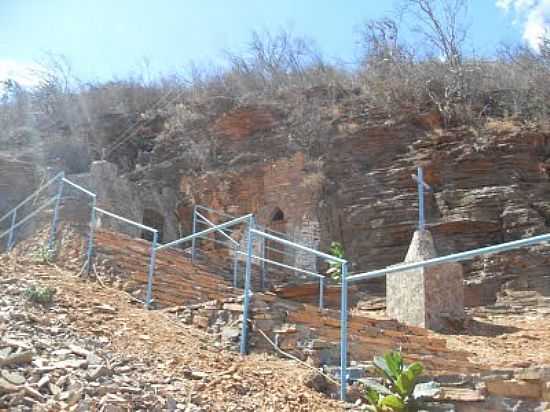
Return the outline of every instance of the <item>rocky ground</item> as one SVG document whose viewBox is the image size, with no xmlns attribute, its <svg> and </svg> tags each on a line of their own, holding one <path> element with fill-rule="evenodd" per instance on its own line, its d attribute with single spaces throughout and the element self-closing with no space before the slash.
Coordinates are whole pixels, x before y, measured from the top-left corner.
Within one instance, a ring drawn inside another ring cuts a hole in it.
<svg viewBox="0 0 550 412">
<path fill-rule="evenodd" d="M 449 348 L 467 351 L 473 355 L 470 360 L 491 369 L 537 367 L 550 364 L 550 315 L 542 311 L 512 314 L 479 313 L 479 310 L 471 310 L 472 317 L 468 322 L 465 329 L 459 333 L 445 335 Z"/>
<path fill-rule="evenodd" d="M 253 355 L 242 359 L 238 354 L 225 351 L 217 346 L 212 337 L 192 327 L 179 322 L 166 312 L 148 311 L 124 292 L 97 282 L 86 282 L 71 272 L 50 264 L 36 263 L 33 258 L 13 255 L 0 257 L 0 287 L 3 291 L 0 302 L 0 410 L 19 411 L 140 411 L 168 410 L 195 411 L 323 411 L 341 410 L 341 405 L 308 388 L 302 383 L 311 371 L 296 363 L 266 355 Z M 42 292 L 46 288 L 56 289 L 51 302 L 44 304 L 34 302 L 29 292 L 33 286 Z"/>
<path fill-rule="evenodd" d="M 81 265 L 77 246 L 64 248 L 69 251 L 56 263 L 47 263 L 34 242 L 22 242 L 10 256 L 0 256 L 0 361 L 0 410 L 17 411 L 153 411 L 157 410 L 204 411 L 340 411 L 346 406 L 315 391 L 315 373 L 297 362 L 265 354 L 255 354 L 242 358 L 236 352 L 227 350 L 217 337 L 186 323 L 185 317 L 171 309 L 146 311 L 141 302 L 123 290 L 120 278 L 98 276 L 92 280 L 78 276 Z M 512 393 L 532 399 L 540 399 L 540 384 L 534 383 L 531 370 L 550 363 L 550 318 L 547 310 L 523 305 L 513 310 L 500 304 L 469 310 L 469 317 L 463 328 L 444 334 L 434 334 L 447 340 L 449 348 L 473 354 L 468 360 L 486 369 L 502 371 L 506 374 L 491 384 L 486 409 L 476 409 L 479 405 L 474 402 L 474 410 L 509 410 L 499 405 L 499 409 L 491 409 L 493 392 L 498 395 L 503 382 L 516 385 L 502 394 L 504 400 Z M 485 382 L 483 390 L 463 388 L 447 400 L 463 399 L 475 393 L 483 400 L 490 385 Z M 530 374 L 518 393 L 517 380 L 507 375 L 525 375 L 526 369 Z M 47 298 L 46 290 L 55 290 L 50 303 L 35 302 Z M 383 316 L 377 305 L 369 314 Z M 360 401 L 352 410 L 365 410 Z"/>
</svg>

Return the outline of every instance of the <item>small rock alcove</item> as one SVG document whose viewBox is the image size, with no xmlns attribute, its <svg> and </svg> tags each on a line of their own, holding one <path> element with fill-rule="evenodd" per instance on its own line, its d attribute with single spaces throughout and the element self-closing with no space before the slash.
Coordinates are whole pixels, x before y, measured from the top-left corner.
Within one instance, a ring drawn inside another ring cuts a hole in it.
<svg viewBox="0 0 550 412">
<path fill-rule="evenodd" d="M 152 209 L 144 209 L 142 222 L 146 226 L 152 227 L 158 230 L 158 240 L 159 244 L 163 239 L 163 235 L 165 220 L 162 214 Z M 147 230 L 142 230 L 141 238 L 149 241 L 153 241 L 153 233 Z"/>
<path fill-rule="evenodd" d="M 271 214 L 269 223 L 268 228 L 276 232 L 283 233 L 286 233 L 286 225 L 285 214 L 279 207 L 275 207 Z M 284 246 L 278 242 L 267 240 L 266 243 L 266 256 L 268 259 L 281 262 L 284 261 L 284 254 L 278 251 L 284 251 Z M 278 233 L 274 234 L 278 236 Z"/>
</svg>

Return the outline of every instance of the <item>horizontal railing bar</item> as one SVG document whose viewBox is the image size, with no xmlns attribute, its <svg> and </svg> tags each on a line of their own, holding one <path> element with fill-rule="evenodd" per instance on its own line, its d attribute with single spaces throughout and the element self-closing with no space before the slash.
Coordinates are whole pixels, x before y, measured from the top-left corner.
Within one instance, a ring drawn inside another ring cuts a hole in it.
<svg viewBox="0 0 550 412">
<path fill-rule="evenodd" d="M 124 222 L 142 229 L 150 231 L 154 233 L 154 232 L 158 232 L 158 230 L 142 224 L 136 222 L 107 211 L 98 207 L 95 207 L 95 210 L 100 213 L 106 215 Z"/>
<path fill-rule="evenodd" d="M 287 239 L 288 240 L 290 240 L 291 236 L 289 234 L 272 229 L 273 228 L 266 227 L 265 230 L 268 233 L 274 234 Z"/>
<path fill-rule="evenodd" d="M 183 238 L 175 240 L 166 244 L 158 246 L 156 250 L 160 250 L 180 244 L 192 240 L 193 238 L 197 238 L 221 229 L 240 223 L 249 219 L 254 215 L 249 214 L 234 219 L 230 221 L 214 226 L 216 227 L 206 229 L 187 236 Z"/>
<path fill-rule="evenodd" d="M 391 266 L 386 268 L 353 275 L 347 278 L 350 282 L 381 277 L 389 273 L 392 273 L 420 268 L 423 267 L 432 266 L 443 263 L 454 262 L 471 259 L 480 255 L 486 254 L 490 254 L 507 251 L 548 241 L 550 241 L 550 234 L 546 234 L 499 244 L 444 256 L 430 259 L 418 262 L 414 262 L 406 264 Z"/>
<path fill-rule="evenodd" d="M 321 252 L 316 250 L 279 237 L 263 232 L 259 231 L 255 229 L 250 230 L 255 234 L 274 241 L 311 253 L 321 257 L 326 260 L 333 261 L 340 263 L 347 263 L 347 261 L 343 259 Z"/>
<path fill-rule="evenodd" d="M 11 209 L 10 211 L 1 218 L 0 219 L 0 223 L 4 221 L 14 213 L 15 209 Z"/>
<path fill-rule="evenodd" d="M 226 241 L 223 241 L 207 237 L 208 236 L 202 236 L 198 237 L 198 238 L 203 240 L 212 242 L 223 245 L 230 249 L 234 249 L 234 248 L 231 244 Z"/>
<path fill-rule="evenodd" d="M 18 209 L 26 203 L 35 197 L 42 192 L 45 188 L 49 186 L 58 179 L 63 176 L 64 176 L 64 172 L 60 172 L 30 195 L 16 206 L 13 208 L 6 214 L 1 218 L 0 219 L 0 223 L 13 213 L 13 211 Z"/>
<path fill-rule="evenodd" d="M 268 250 L 275 252 L 279 254 L 280 254 L 291 257 L 296 257 L 296 253 L 288 253 L 279 249 L 273 248 L 266 246 L 265 249 Z"/>
<path fill-rule="evenodd" d="M 223 212 L 204 206 L 200 205 L 196 205 L 196 208 L 204 210 L 210 212 L 215 213 L 219 215 L 227 217 L 232 219 L 232 220 L 236 218 L 235 216 L 227 214 L 228 213 Z"/>
<path fill-rule="evenodd" d="M 96 196 L 96 194 L 92 192 L 73 182 L 66 178 L 63 178 L 63 181 L 76 189 L 84 193 L 93 198 L 97 197 Z"/>
<path fill-rule="evenodd" d="M 39 207 L 30 214 L 18 222 L 13 226 L 13 230 L 17 228 L 33 217 L 41 211 L 51 204 L 56 200 L 58 196 L 55 196 L 51 198 L 45 203 Z M 2 238 L 7 234 L 9 233 L 11 229 L 9 229 L 1 234 L 0 233 L 0 238 Z"/>
<path fill-rule="evenodd" d="M 261 230 L 267 233 L 273 233 L 271 234 L 280 235 L 278 236 L 286 239 L 290 241 L 291 237 L 289 234 L 278 231 L 273 229 L 266 226 L 259 225 L 255 225 L 258 230 Z"/>
<path fill-rule="evenodd" d="M 201 225 L 211 227 L 207 222 L 202 220 L 203 219 L 197 218 L 196 221 L 199 224 L 203 224 Z M 223 232 L 232 233 L 238 231 L 231 229 L 227 228 L 223 230 L 225 231 Z M 221 224 L 220 222 L 219 224 Z"/>
<path fill-rule="evenodd" d="M 303 269 L 291 266 L 278 262 L 269 259 L 263 258 L 252 254 L 251 258 L 257 260 L 261 261 L 291 270 L 296 272 L 300 272 L 306 274 L 320 278 L 325 278 L 325 276 Z M 244 255 L 248 255 L 244 252 L 240 251 L 236 251 L 237 254 Z"/>
<path fill-rule="evenodd" d="M 220 233 L 236 246 L 240 246 L 239 242 L 235 241 L 232 237 L 227 234 L 221 229 L 216 232 Z M 209 225 L 212 227 L 213 227 L 217 226 L 197 211 L 194 212 Z"/>
</svg>

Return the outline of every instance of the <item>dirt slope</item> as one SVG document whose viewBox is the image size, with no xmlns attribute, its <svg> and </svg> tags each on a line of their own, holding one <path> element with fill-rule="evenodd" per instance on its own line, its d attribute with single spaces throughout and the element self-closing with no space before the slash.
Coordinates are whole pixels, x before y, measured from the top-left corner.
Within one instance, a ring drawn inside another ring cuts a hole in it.
<svg viewBox="0 0 550 412">
<path fill-rule="evenodd" d="M 0 281 L 3 289 L 9 286 L 11 292 L 0 300 L 2 314 L 17 313 L 22 322 L 14 322 L 7 315 L 0 318 L 0 336 L 3 347 L 9 346 L 6 342 L 14 336 L 25 340 L 33 357 L 33 364 L 9 365 L 7 370 L 24 376 L 25 382 L 10 391 L 0 389 L 0 409 L 18 407 L 29 411 L 32 406 L 49 405 L 42 410 L 76 410 L 87 405 L 93 410 L 110 410 L 265 411 L 340 411 L 340 404 L 325 398 L 302 384 L 302 378 L 308 374 L 307 369 L 295 363 L 264 355 L 254 355 L 242 358 L 236 354 L 220 351 L 209 336 L 191 327 L 179 324 L 161 311 L 149 312 L 136 303 L 125 292 L 75 277 L 74 273 L 53 266 L 33 263 L 31 258 L 13 255 L 0 257 Z M 105 365 L 111 372 L 94 380 L 89 377 L 96 369 L 87 363 L 73 369 L 44 369 L 37 360 L 46 358 L 45 365 L 52 365 L 52 359 L 74 342 L 86 351 L 102 354 L 103 359 L 123 359 L 127 368 L 117 369 L 110 364 Z M 51 307 L 25 302 L 24 292 L 32 284 L 56 288 L 57 292 Z M 55 395 L 47 385 L 40 387 L 36 377 L 47 372 L 56 380 L 66 377 L 61 383 L 65 398 Z M 40 345 L 40 339 L 32 336 L 37 332 L 48 334 L 42 340 L 56 336 L 55 343 L 49 352 Z M 19 323 L 26 331 L 17 330 Z"/>
</svg>

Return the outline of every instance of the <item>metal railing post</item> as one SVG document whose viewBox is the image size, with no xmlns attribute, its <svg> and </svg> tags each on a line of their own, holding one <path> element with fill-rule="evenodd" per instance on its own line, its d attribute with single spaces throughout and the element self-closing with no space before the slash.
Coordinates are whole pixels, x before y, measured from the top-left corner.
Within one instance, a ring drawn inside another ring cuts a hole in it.
<svg viewBox="0 0 550 412">
<path fill-rule="evenodd" d="M 97 201 L 95 195 L 92 199 L 91 205 L 90 224 L 88 240 L 86 256 L 87 258 L 87 271 L 88 275 L 90 275 L 92 268 L 93 263 L 92 259 L 93 251 L 94 238 L 96 222 L 96 203 Z"/>
<path fill-rule="evenodd" d="M 260 289 L 263 290 L 265 289 L 266 266 L 266 262 L 263 260 L 261 262 L 261 270 L 260 285 Z M 261 255 L 262 259 L 266 259 L 265 258 L 266 250 L 266 242 L 265 238 L 262 237 L 261 250 Z"/>
<path fill-rule="evenodd" d="M 146 301 L 146 307 L 149 309 L 152 302 L 152 292 L 153 278 L 155 269 L 156 249 L 158 241 L 158 231 L 155 230 L 153 233 L 153 241 L 151 245 L 151 253 L 148 274 L 147 288 Z"/>
<path fill-rule="evenodd" d="M 324 278 L 320 278 L 319 281 L 320 281 L 319 288 L 319 309 L 322 311 L 324 307 Z"/>
<path fill-rule="evenodd" d="M 253 251 L 253 234 L 252 230 L 254 225 L 254 217 L 250 216 L 248 224 L 247 250 L 245 274 L 244 290 L 243 314 L 240 347 L 240 354 L 245 355 L 247 351 L 248 325 L 249 308 L 251 288 L 251 263 Z"/>
<path fill-rule="evenodd" d="M 238 286 L 238 260 L 239 256 L 238 251 L 236 246 L 235 248 L 234 254 L 233 273 L 233 287 L 237 288 Z"/>
<path fill-rule="evenodd" d="M 56 241 L 57 227 L 59 216 L 59 210 L 62 196 L 63 192 L 64 179 L 64 172 L 60 176 L 58 189 L 57 194 L 52 221 L 50 235 L 48 241 L 48 251 L 55 251 L 53 246 L 55 241 Z"/>
<path fill-rule="evenodd" d="M 418 179 L 418 185 L 419 207 L 419 225 L 418 229 L 422 231 L 425 229 L 425 225 L 424 202 L 424 191 L 423 172 L 422 167 L 417 167 Z"/>
<path fill-rule="evenodd" d="M 10 252 L 14 244 L 15 227 L 17 215 L 17 209 L 13 209 L 10 227 L 10 229 L 7 244 L 7 252 Z"/>
<path fill-rule="evenodd" d="M 193 210 L 192 229 L 192 233 L 195 234 L 196 232 L 196 227 L 197 223 L 196 221 L 197 217 L 196 212 L 196 205 L 194 205 Z M 196 238 L 192 238 L 192 243 L 191 260 L 193 264 L 195 263 L 196 249 Z"/>
<path fill-rule="evenodd" d="M 347 328 L 348 316 L 348 281 L 347 276 L 348 274 L 347 263 L 342 263 L 341 268 L 341 304 L 340 337 L 340 398 L 342 401 L 346 401 L 347 387 L 347 377 L 348 349 L 348 332 Z"/>
</svg>

